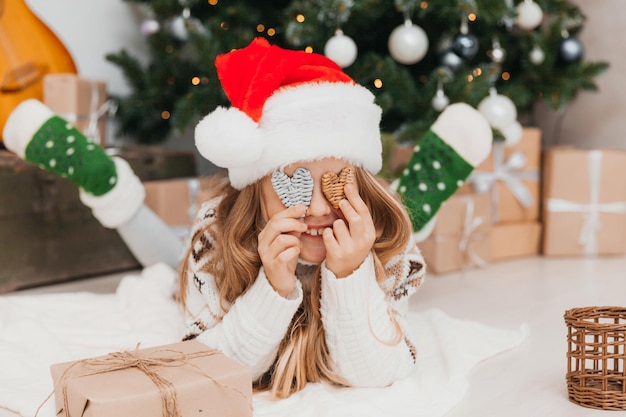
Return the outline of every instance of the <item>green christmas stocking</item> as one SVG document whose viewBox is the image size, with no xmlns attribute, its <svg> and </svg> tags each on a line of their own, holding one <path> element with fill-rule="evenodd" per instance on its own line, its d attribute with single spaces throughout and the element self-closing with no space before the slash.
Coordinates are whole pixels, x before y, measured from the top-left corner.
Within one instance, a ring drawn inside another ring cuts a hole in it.
<svg viewBox="0 0 626 417">
<path fill-rule="evenodd" d="M 412 220 L 414 235 L 417 241 L 423 240 L 430 234 L 435 223 L 437 213 L 444 202 L 457 191 L 471 173 L 490 153 L 492 144 L 492 130 L 485 118 L 475 109 L 465 103 L 457 103 L 449 106 L 441 113 L 428 132 L 421 138 L 395 188 L 401 196 Z"/>
<path fill-rule="evenodd" d="M 6 147 L 25 160 L 36 165 L 45 170 L 68 179 L 79 186 L 81 201 L 92 209 L 95 217 L 106 227 L 115 228 L 128 221 L 143 203 L 145 192 L 142 184 L 125 161 L 119 158 L 110 158 L 100 146 L 90 141 L 72 124 L 56 115 L 42 103 L 34 99 L 29 99 L 19 104 L 10 115 L 4 127 L 3 140 Z"/>
</svg>

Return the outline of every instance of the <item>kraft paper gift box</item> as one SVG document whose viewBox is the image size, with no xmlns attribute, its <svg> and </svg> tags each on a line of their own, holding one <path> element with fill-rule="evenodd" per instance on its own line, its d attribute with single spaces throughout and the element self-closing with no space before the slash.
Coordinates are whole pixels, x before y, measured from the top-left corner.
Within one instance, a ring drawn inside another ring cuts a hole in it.
<svg viewBox="0 0 626 417">
<path fill-rule="evenodd" d="M 190 226 L 198 210 L 197 197 L 200 186 L 200 182 L 198 178 L 188 178 L 186 179 L 171 179 L 165 180 L 147 181 L 143 183 L 146 193 L 144 203 L 151 209 L 170 226 Z"/>
<path fill-rule="evenodd" d="M 186 238 L 194 221 L 200 206 L 200 201 L 203 182 L 198 178 L 181 178 L 179 179 L 173 179 L 149 181 L 143 182 L 146 192 L 146 196 L 144 201 L 145 205 L 149 208 L 156 214 L 182 239 Z"/>
<path fill-rule="evenodd" d="M 544 193 L 543 220 L 544 225 L 543 254 L 548 255 L 622 255 L 626 253 L 626 152 L 619 150 L 580 150 L 571 148 L 555 148 L 546 150 L 544 160 Z"/>
<path fill-rule="evenodd" d="M 492 261 L 496 261 L 523 257 L 534 256 L 540 254 L 542 226 L 540 222 L 532 221 L 527 222 L 522 222 L 493 225 L 491 233 L 491 253 Z"/>
<path fill-rule="evenodd" d="M 110 106 L 106 89 L 106 82 L 99 80 L 94 80 L 83 78 L 75 74 L 48 74 L 43 77 L 43 103 L 61 117 L 69 121 L 73 124 L 92 141 L 102 146 L 106 145 L 106 132 L 107 118 Z"/>
<path fill-rule="evenodd" d="M 501 142 L 494 143 L 491 155 L 477 167 L 459 191 L 461 193 L 476 192 L 490 194 L 492 199 L 492 216 L 493 222 L 498 224 L 515 222 L 534 221 L 539 220 L 540 208 L 540 178 L 541 156 L 541 130 L 537 128 L 525 127 L 520 141 L 514 145 L 506 145 Z"/>
<path fill-rule="evenodd" d="M 418 245 L 425 259 L 429 272 L 440 274 L 456 271 L 470 267 L 483 266 L 491 260 L 491 201 L 489 196 L 485 194 L 455 194 L 447 200 L 441 208 L 437 216 L 435 225 L 430 236 Z"/>
<path fill-rule="evenodd" d="M 63 417 L 98 417 L 131 416 L 135 417 L 196 416 L 252 416 L 252 375 L 248 369 L 227 358 L 221 353 L 195 341 L 187 341 L 179 343 L 134 351 L 113 353 L 106 356 L 52 365 L 51 372 L 55 385 L 55 397 L 56 415 Z"/>
</svg>

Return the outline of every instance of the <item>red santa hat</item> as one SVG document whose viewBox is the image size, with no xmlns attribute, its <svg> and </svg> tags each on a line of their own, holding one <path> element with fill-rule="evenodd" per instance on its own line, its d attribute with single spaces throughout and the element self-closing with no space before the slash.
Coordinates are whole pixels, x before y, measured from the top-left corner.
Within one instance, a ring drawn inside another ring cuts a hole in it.
<svg viewBox="0 0 626 417">
<path fill-rule="evenodd" d="M 230 108 L 218 107 L 199 122 L 195 130 L 195 145 L 203 156 L 216 165 L 227 169 L 232 186 L 241 189 L 270 173 L 298 161 L 312 161 L 327 157 L 340 158 L 376 174 L 382 166 L 382 149 L 379 126 L 381 115 L 381 108 L 374 103 L 374 95 L 366 88 L 356 83 L 331 60 L 319 54 L 288 50 L 269 44 L 264 38 L 257 38 L 244 48 L 221 55 L 216 58 L 217 73 L 223 88 L 232 105 Z"/>
</svg>

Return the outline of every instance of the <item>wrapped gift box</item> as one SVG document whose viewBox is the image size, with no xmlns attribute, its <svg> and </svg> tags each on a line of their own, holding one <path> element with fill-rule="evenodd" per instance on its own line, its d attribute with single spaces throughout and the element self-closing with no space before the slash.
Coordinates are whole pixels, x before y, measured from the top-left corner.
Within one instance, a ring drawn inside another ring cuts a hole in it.
<svg viewBox="0 0 626 417">
<path fill-rule="evenodd" d="M 441 274 L 459 270 L 468 267 L 482 266 L 491 260 L 491 201 L 488 194 L 455 194 L 442 205 L 437 216 L 434 228 L 430 236 L 418 245 L 425 259 L 430 273 Z"/>
<path fill-rule="evenodd" d="M 461 193 L 476 192 L 490 194 L 492 199 L 492 217 L 494 223 L 504 223 L 534 221 L 539 220 L 540 208 L 540 177 L 541 155 L 541 130 L 537 128 L 527 127 L 523 129 L 523 135 L 520 141 L 513 146 L 495 142 L 490 156 L 476 168 L 459 191 Z"/>
<path fill-rule="evenodd" d="M 252 416 L 252 375 L 248 369 L 229 359 L 219 352 L 195 341 L 184 342 L 129 352 L 119 352 L 102 357 L 52 365 L 51 372 L 55 385 L 56 416 L 86 417 L 141 416 L 151 417 L 169 415 L 192 416 Z M 162 409 L 167 403 L 167 410 Z"/>
<path fill-rule="evenodd" d="M 491 232 L 491 255 L 492 261 L 503 260 L 537 255 L 540 253 L 542 225 L 539 222 L 532 221 L 528 222 L 524 222 L 501 224 L 493 225 Z"/>
<path fill-rule="evenodd" d="M 626 152 L 618 150 L 582 150 L 571 148 L 554 148 L 545 151 L 543 211 L 544 226 L 543 253 L 547 255 L 622 255 L 626 253 Z"/>
<path fill-rule="evenodd" d="M 94 142 L 102 146 L 106 145 L 106 129 L 109 106 L 108 96 L 105 82 L 100 80 L 92 80 L 81 77 L 75 74 L 48 74 L 43 77 L 43 102 L 55 113 L 74 124 L 78 129 Z"/>
<path fill-rule="evenodd" d="M 200 182 L 198 178 L 183 178 L 176 179 L 149 181 L 143 182 L 146 192 L 145 204 L 170 226 L 177 227 L 187 227 L 191 225 L 198 210 L 198 195 L 200 186 Z"/>
</svg>

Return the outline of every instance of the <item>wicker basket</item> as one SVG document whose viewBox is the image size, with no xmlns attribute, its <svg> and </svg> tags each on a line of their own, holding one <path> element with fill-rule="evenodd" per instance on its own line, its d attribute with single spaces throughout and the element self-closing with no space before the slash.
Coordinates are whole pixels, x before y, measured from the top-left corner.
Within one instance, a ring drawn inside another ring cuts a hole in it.
<svg viewBox="0 0 626 417">
<path fill-rule="evenodd" d="M 626 307 L 586 307 L 571 309 L 565 312 L 564 318 L 568 328 L 568 359 L 567 382 L 570 401 L 585 407 L 606 410 L 626 410 L 626 375 L 625 371 L 626 351 Z"/>
</svg>

